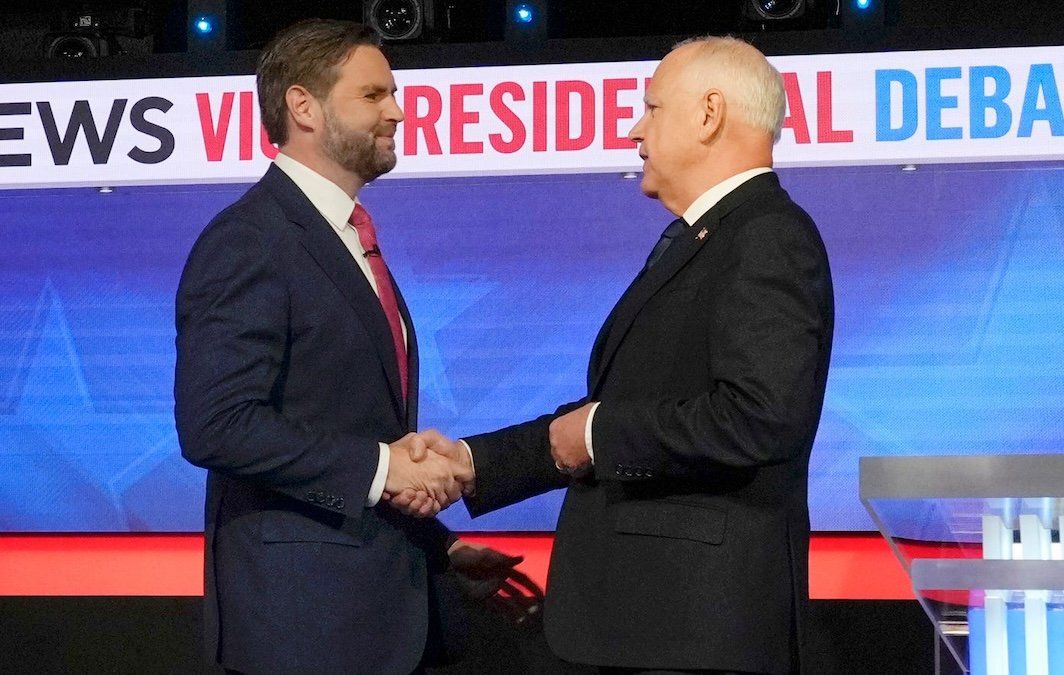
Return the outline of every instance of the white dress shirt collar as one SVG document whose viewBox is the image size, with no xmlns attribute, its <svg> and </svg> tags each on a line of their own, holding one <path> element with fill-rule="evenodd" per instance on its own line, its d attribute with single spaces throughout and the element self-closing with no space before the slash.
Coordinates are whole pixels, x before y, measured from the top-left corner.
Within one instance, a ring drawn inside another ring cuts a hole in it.
<svg viewBox="0 0 1064 675">
<path fill-rule="evenodd" d="M 753 177 L 773 171 L 768 167 L 760 167 L 745 171 L 730 177 L 713 186 L 696 199 L 684 213 L 682 217 L 688 226 L 693 225 L 725 196 Z"/>
<path fill-rule="evenodd" d="M 358 202 L 357 197 L 354 201 L 336 184 L 298 161 L 282 153 L 277 154 L 274 162 L 296 185 L 337 232 L 341 232 L 349 226 L 348 222 L 355 206 Z"/>
</svg>

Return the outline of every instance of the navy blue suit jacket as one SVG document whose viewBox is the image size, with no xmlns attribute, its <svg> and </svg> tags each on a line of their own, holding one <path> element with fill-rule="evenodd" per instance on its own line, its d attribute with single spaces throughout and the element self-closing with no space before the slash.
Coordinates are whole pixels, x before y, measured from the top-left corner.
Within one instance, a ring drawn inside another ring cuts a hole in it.
<svg viewBox="0 0 1064 675">
<path fill-rule="evenodd" d="M 397 289 L 401 312 L 408 328 L 410 397 L 403 401 L 393 341 L 378 298 L 337 234 L 292 181 L 275 166 L 237 202 L 218 215 L 201 234 L 188 259 L 177 294 L 176 422 L 183 455 L 193 464 L 207 468 L 205 604 L 207 656 L 229 668 L 245 672 L 339 672 L 406 673 L 416 666 L 424 651 L 428 629 L 430 573 L 444 566 L 448 532 L 438 521 L 406 519 L 384 504 L 369 509 L 364 504 L 378 465 L 379 442 L 392 442 L 417 426 L 417 346 L 410 315 Z"/>
</svg>

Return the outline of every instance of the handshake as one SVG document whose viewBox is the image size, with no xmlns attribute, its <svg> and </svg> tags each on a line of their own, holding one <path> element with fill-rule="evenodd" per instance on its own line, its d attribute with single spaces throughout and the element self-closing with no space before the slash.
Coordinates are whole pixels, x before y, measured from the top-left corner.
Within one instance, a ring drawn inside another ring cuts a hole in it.
<svg viewBox="0 0 1064 675">
<path fill-rule="evenodd" d="M 475 477 L 471 454 L 463 442 L 451 440 L 436 430 L 431 429 L 420 433 L 411 433 L 389 445 L 389 467 L 382 499 L 407 515 L 419 517 L 432 517 L 463 496 L 474 493 Z M 589 473 L 593 463 L 587 435 L 590 417 L 598 403 L 589 402 L 555 418 L 549 424 L 549 443 L 550 457 L 559 472 L 573 479 L 579 479 Z"/>
<path fill-rule="evenodd" d="M 401 512 L 414 517 L 432 517 L 455 502 L 463 495 L 471 494 L 474 489 L 474 473 L 471 456 L 462 442 L 452 441 L 434 429 L 418 433 L 411 433 L 389 445 L 389 465 L 382 499 Z"/>
</svg>

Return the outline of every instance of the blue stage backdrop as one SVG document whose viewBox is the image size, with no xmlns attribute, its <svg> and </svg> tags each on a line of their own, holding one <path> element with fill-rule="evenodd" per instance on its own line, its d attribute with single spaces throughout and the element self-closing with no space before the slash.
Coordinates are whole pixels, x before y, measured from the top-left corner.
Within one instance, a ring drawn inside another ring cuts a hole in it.
<svg viewBox="0 0 1064 675">
<path fill-rule="evenodd" d="M 1064 446 L 1064 178 L 1060 165 L 927 165 L 909 173 L 892 166 L 782 170 L 783 184 L 819 223 L 830 254 L 836 288 L 837 332 L 825 410 L 812 461 L 810 498 L 814 528 L 824 530 L 872 529 L 857 497 L 857 459 L 860 455 L 1055 452 Z M 193 531 L 201 528 L 204 473 L 181 460 L 173 426 L 173 298 L 182 264 L 197 234 L 213 215 L 247 189 L 243 185 L 119 188 L 109 195 L 86 189 L 0 191 L 0 531 Z M 588 353 L 596 331 L 671 216 L 639 192 L 637 182 L 613 174 L 380 181 L 362 194 L 379 227 L 383 248 L 410 304 L 420 335 L 422 425 L 458 435 L 493 429 L 546 412 L 581 394 Z M 461 505 L 444 515 L 458 529 L 551 530 L 561 495 L 556 492 L 471 522 Z"/>
</svg>

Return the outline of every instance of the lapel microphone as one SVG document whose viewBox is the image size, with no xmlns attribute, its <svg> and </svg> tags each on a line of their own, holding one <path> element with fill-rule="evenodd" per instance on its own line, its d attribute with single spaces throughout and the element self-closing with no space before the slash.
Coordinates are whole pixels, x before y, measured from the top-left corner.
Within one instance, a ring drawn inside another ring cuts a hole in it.
<svg viewBox="0 0 1064 675">
<path fill-rule="evenodd" d="M 378 245 L 374 244 L 372 248 L 362 254 L 364 258 L 368 258 L 371 256 L 381 257 L 381 252 Z"/>
</svg>

